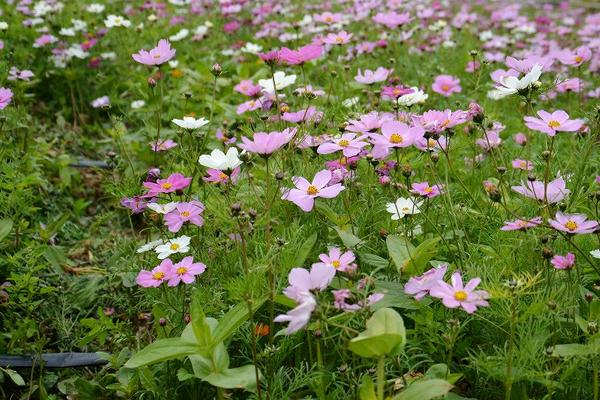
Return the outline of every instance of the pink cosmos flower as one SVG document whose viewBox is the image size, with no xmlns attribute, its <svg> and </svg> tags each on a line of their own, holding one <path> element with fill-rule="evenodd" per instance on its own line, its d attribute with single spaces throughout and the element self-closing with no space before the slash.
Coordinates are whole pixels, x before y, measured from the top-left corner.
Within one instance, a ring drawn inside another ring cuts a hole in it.
<svg viewBox="0 0 600 400">
<path fill-rule="evenodd" d="M 529 171 L 533 169 L 533 164 L 531 161 L 520 159 L 515 159 L 513 160 L 512 161 L 512 167 L 516 169 L 520 169 L 522 170 Z"/>
<path fill-rule="evenodd" d="M 442 281 L 449 265 L 444 264 L 434 268 L 432 268 L 420 276 L 410 278 L 404 287 L 404 292 L 410 295 L 414 295 L 416 300 L 420 300 L 430 293 L 430 290 L 440 281 Z"/>
<path fill-rule="evenodd" d="M 374 111 L 367 114 L 361 115 L 358 120 L 349 120 L 347 125 L 345 129 L 350 132 L 363 133 L 363 134 L 370 133 L 374 133 L 379 130 L 384 122 L 394 119 L 394 115 L 390 113 L 379 113 Z"/>
<path fill-rule="evenodd" d="M 559 61 L 563 64 L 576 67 L 580 66 L 591 59 L 592 53 L 589 47 L 585 46 L 581 46 L 573 51 L 567 49 L 561 52 L 558 56 Z"/>
<path fill-rule="evenodd" d="M 279 52 L 280 60 L 284 62 L 289 65 L 299 65 L 304 63 L 318 58 L 322 55 L 324 50 L 323 46 L 315 44 L 310 44 L 300 48 L 297 50 L 292 50 L 286 47 L 282 48 Z"/>
<path fill-rule="evenodd" d="M 551 114 L 543 110 L 541 110 L 537 113 L 540 118 L 525 116 L 524 119 L 526 126 L 531 129 L 545 133 L 551 137 L 555 136 L 557 132 L 576 132 L 583 126 L 584 121 L 580 119 L 569 119 L 569 115 L 565 111 L 561 110 L 555 111 Z"/>
<path fill-rule="evenodd" d="M 43 35 L 36 39 L 33 45 L 34 48 L 39 48 L 58 41 L 58 39 L 52 35 L 48 34 L 43 34 Z"/>
<path fill-rule="evenodd" d="M 379 24 L 383 25 L 389 29 L 394 29 L 401 25 L 405 24 L 410 22 L 411 18 L 409 13 L 405 13 L 399 14 L 393 11 L 385 13 L 380 12 L 373 17 L 373 21 Z"/>
<path fill-rule="evenodd" d="M 348 289 L 341 289 L 339 290 L 333 290 L 332 292 L 334 296 L 334 308 L 342 310 L 348 312 L 353 312 L 361 309 L 366 306 L 370 306 L 374 304 L 383 299 L 384 295 L 383 293 L 373 293 L 367 297 L 366 302 L 362 300 L 355 304 L 350 304 L 345 301 L 352 297 L 352 292 Z"/>
<path fill-rule="evenodd" d="M 161 39 L 156 47 L 148 51 L 142 49 L 136 54 L 132 54 L 132 58 L 139 63 L 150 66 L 157 66 L 162 64 L 170 60 L 175 56 L 176 50 L 171 48 L 170 42 L 165 39 Z"/>
<path fill-rule="evenodd" d="M 448 143 L 448 139 L 443 135 L 436 139 L 432 137 L 427 138 L 423 137 L 419 138 L 416 142 L 415 145 L 419 150 L 423 151 L 436 152 L 442 150 L 446 150 Z"/>
<path fill-rule="evenodd" d="M 413 93 L 414 89 L 400 85 L 394 86 L 384 86 L 381 91 L 381 94 L 384 99 L 390 99 L 395 100 L 402 96 Z"/>
<path fill-rule="evenodd" d="M 460 85 L 460 79 L 449 75 L 440 75 L 435 78 L 434 84 L 433 82 L 432 87 L 433 91 L 446 97 L 448 97 L 454 93 L 459 93 L 463 90 Z"/>
<path fill-rule="evenodd" d="M 527 141 L 527 137 L 525 134 L 521 133 L 517 133 L 513 137 L 516 143 L 522 146 L 526 145 Z"/>
<path fill-rule="evenodd" d="M 312 210 L 314 206 L 315 199 L 319 197 L 324 198 L 335 198 L 345 187 L 338 183 L 330 186 L 328 186 L 332 178 L 332 172 L 328 170 L 322 170 L 317 173 L 311 183 L 302 177 L 293 177 L 292 180 L 296 187 L 285 191 L 281 199 L 293 202 L 300 207 L 303 211 L 308 212 Z"/>
<path fill-rule="evenodd" d="M 577 78 L 571 78 L 563 81 L 559 83 L 555 86 L 556 91 L 560 93 L 571 92 L 577 92 L 577 93 L 581 91 L 583 86 L 581 80 Z"/>
<path fill-rule="evenodd" d="M 465 71 L 468 72 L 472 73 L 479 69 L 481 65 L 480 64 L 478 61 L 474 61 L 472 60 L 468 62 L 466 68 L 465 66 Z"/>
<path fill-rule="evenodd" d="M 319 258 L 321 262 L 312 264 L 313 266 L 322 265 L 335 268 L 335 269 L 343 272 L 352 271 L 356 269 L 356 264 L 354 264 L 355 258 L 354 254 L 351 250 L 342 253 L 340 249 L 336 247 L 330 249 L 328 254 L 324 253 L 319 255 Z"/>
<path fill-rule="evenodd" d="M 339 13 L 323 12 L 325 13 L 314 15 L 314 21 L 324 23 L 329 25 L 337 23 L 342 21 L 343 15 Z"/>
<path fill-rule="evenodd" d="M 323 112 L 319 111 L 313 106 L 310 106 L 306 109 L 300 110 L 296 112 L 286 112 L 281 115 L 281 119 L 285 121 L 296 123 L 305 122 L 313 122 L 317 123 L 321 120 L 323 116 Z"/>
<path fill-rule="evenodd" d="M 251 80 L 243 80 L 235 86 L 234 90 L 240 93 L 250 97 L 255 97 L 260 95 L 262 88 L 260 85 L 256 84 Z"/>
<path fill-rule="evenodd" d="M 147 208 L 148 200 L 140 196 L 136 196 L 132 198 L 125 198 L 121 199 L 120 204 L 125 207 L 130 209 L 134 214 L 138 214 L 142 212 Z"/>
<path fill-rule="evenodd" d="M 188 256 L 184 258 L 179 262 L 173 265 L 170 270 L 170 275 L 168 279 L 168 286 L 172 287 L 176 286 L 181 282 L 188 284 L 194 283 L 196 276 L 202 274 L 206 269 L 206 265 L 202 263 L 193 263 L 193 256 Z"/>
<path fill-rule="evenodd" d="M 555 255 L 550 261 L 554 268 L 560 270 L 566 270 L 572 268 L 575 264 L 575 256 L 573 253 L 569 252 L 564 256 L 560 255 Z"/>
<path fill-rule="evenodd" d="M 545 201 L 546 200 L 551 204 L 559 202 L 565 198 L 570 192 L 570 190 L 566 188 L 566 183 L 562 177 L 558 177 L 558 178 L 548 183 L 546 189 L 543 181 L 527 181 L 521 186 L 511 186 L 512 190 L 527 197 L 541 201 Z"/>
<path fill-rule="evenodd" d="M 179 173 L 175 173 L 170 175 L 167 179 L 159 179 L 155 182 L 151 182 L 147 181 L 142 184 L 148 189 L 148 195 L 156 195 L 160 193 L 170 193 L 186 188 L 191 182 L 192 178 L 190 176 L 189 178 Z"/>
<path fill-rule="evenodd" d="M 102 96 L 92 101 L 91 106 L 94 108 L 100 108 L 105 107 L 110 105 L 110 100 L 108 96 Z"/>
<path fill-rule="evenodd" d="M 451 278 L 451 284 L 442 281 L 438 281 L 437 285 L 431 288 L 430 295 L 441 299 L 443 304 L 449 308 L 453 308 L 462 307 L 467 313 L 472 314 L 477 310 L 477 307 L 485 307 L 489 305 L 486 300 L 489 298 L 489 293 L 482 290 L 473 290 L 478 286 L 481 281 L 478 277 L 471 280 L 464 286 L 460 272 L 455 272 Z"/>
<path fill-rule="evenodd" d="M 220 184 L 227 184 L 231 182 L 234 186 L 239 178 L 240 168 L 236 166 L 229 175 L 223 171 L 215 169 L 209 168 L 206 170 L 207 176 L 203 177 L 204 182 L 210 182 Z"/>
<path fill-rule="evenodd" d="M 505 62 L 507 66 L 516 72 L 526 74 L 530 72 L 536 64 L 540 66 L 543 71 L 548 71 L 552 65 L 554 61 L 553 57 L 546 56 L 542 57 L 533 55 L 528 57 L 524 59 L 518 59 L 513 57 L 507 56 Z"/>
<path fill-rule="evenodd" d="M 11 102 L 13 95 L 13 94 L 12 90 L 8 88 L 0 87 L 0 110 L 5 108 Z"/>
<path fill-rule="evenodd" d="M 438 184 L 430 186 L 428 182 L 416 183 L 416 182 L 411 185 L 412 189 L 410 192 L 421 196 L 429 198 L 433 198 L 442 194 L 443 194 L 443 186 Z"/>
<path fill-rule="evenodd" d="M 159 140 L 158 143 L 154 142 L 150 143 L 151 149 L 156 152 L 166 151 L 177 146 L 177 143 L 170 139 L 165 139 L 167 140 Z"/>
<path fill-rule="evenodd" d="M 341 137 L 322 144 L 317 148 L 317 153 L 322 154 L 328 154 L 341 151 L 345 157 L 353 157 L 360 153 L 364 147 L 368 145 L 368 143 L 363 141 L 368 135 L 357 136 L 355 133 L 344 133 Z"/>
<path fill-rule="evenodd" d="M 342 31 L 338 33 L 329 33 L 323 40 L 324 43 L 328 44 L 337 45 L 341 45 L 345 44 L 349 42 L 353 35 L 354 34 L 348 34 L 346 31 Z"/>
<path fill-rule="evenodd" d="M 430 110 L 419 116 L 413 116 L 414 123 L 429 132 L 440 133 L 447 129 L 466 122 L 468 118 L 468 112 L 460 110 L 454 111 L 447 109 L 443 111 Z"/>
<path fill-rule="evenodd" d="M 13 66 L 9 71 L 9 75 L 7 79 L 12 81 L 17 80 L 30 81 L 30 80 L 34 75 L 32 71 L 28 70 L 20 70 Z"/>
<path fill-rule="evenodd" d="M 171 271 L 173 264 L 169 258 L 165 259 L 157 266 L 150 271 L 143 270 L 139 272 L 136 278 L 136 282 L 138 285 L 146 288 L 151 287 L 158 287 L 164 282 L 171 278 Z"/>
<path fill-rule="evenodd" d="M 280 58 L 280 54 L 279 50 L 274 50 L 264 53 L 258 53 L 259 58 L 266 64 L 270 66 L 274 66 L 278 64 L 279 64 Z"/>
<path fill-rule="evenodd" d="M 555 219 L 551 219 L 548 221 L 553 228 L 557 230 L 571 234 L 584 234 L 593 233 L 599 226 L 598 221 L 587 220 L 587 216 L 583 214 L 564 214 L 559 211 L 555 214 Z"/>
<path fill-rule="evenodd" d="M 365 68 L 364 74 L 359 68 L 357 74 L 354 78 L 357 82 L 365 84 L 372 84 L 378 82 L 382 82 L 386 80 L 393 70 L 384 68 L 383 67 L 379 67 L 374 71 Z"/>
<path fill-rule="evenodd" d="M 541 217 L 536 217 L 528 220 L 517 219 L 513 221 L 505 221 L 505 225 L 499 229 L 505 231 L 523 230 L 535 227 L 543 222 Z"/>
<path fill-rule="evenodd" d="M 285 334 L 290 335 L 298 331 L 308 324 L 313 311 L 316 307 L 316 299 L 311 295 L 303 299 L 297 307 L 289 311 L 285 314 L 279 315 L 274 318 L 274 322 L 282 323 L 287 322 L 289 323 L 285 331 Z"/>
<path fill-rule="evenodd" d="M 297 131 L 297 128 L 287 128 L 281 132 L 275 131 L 269 133 L 261 132 L 254 133 L 252 141 L 244 136 L 240 140 L 244 143 L 238 144 L 238 147 L 251 153 L 259 154 L 262 156 L 268 156 L 288 143 L 293 138 Z"/>
<path fill-rule="evenodd" d="M 501 146 L 502 140 L 499 135 L 499 134 L 493 131 L 488 131 L 484 133 L 484 138 L 476 140 L 476 144 L 486 151 L 490 151 Z"/>
<path fill-rule="evenodd" d="M 202 214 L 205 208 L 201 202 L 197 201 L 191 201 L 189 202 L 182 202 L 178 203 L 175 209 L 164 216 L 165 224 L 170 232 L 178 232 L 186 221 L 197 226 L 202 226 L 204 221 Z"/>
<path fill-rule="evenodd" d="M 371 138 L 374 145 L 372 153 L 375 158 L 382 158 L 386 156 L 391 148 L 402 148 L 411 146 L 424 135 L 424 130 L 420 127 L 411 127 L 404 123 L 396 121 L 385 121 L 381 127 L 381 134 L 370 134 Z"/>
</svg>

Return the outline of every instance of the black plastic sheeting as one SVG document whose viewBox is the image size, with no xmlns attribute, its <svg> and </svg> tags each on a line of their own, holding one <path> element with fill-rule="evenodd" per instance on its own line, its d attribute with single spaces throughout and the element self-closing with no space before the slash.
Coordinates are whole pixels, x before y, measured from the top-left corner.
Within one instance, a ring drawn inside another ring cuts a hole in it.
<svg viewBox="0 0 600 400">
<path fill-rule="evenodd" d="M 76 367 L 99 366 L 105 365 L 109 362 L 96 353 L 74 353 L 47 353 L 41 355 L 41 361 L 37 355 L 14 356 L 8 355 L 0 355 L 0 367 L 21 368 L 31 368 L 32 366 L 39 367 L 41 363 L 46 368 L 61 368 Z"/>
</svg>

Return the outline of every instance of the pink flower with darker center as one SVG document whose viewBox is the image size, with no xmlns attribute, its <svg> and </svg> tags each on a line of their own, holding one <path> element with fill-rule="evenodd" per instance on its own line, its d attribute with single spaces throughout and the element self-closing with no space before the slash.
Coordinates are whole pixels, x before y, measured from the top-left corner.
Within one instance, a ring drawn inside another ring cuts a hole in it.
<svg viewBox="0 0 600 400">
<path fill-rule="evenodd" d="M 586 234 L 593 233 L 598 229 L 599 225 L 597 221 L 592 220 L 588 220 L 586 215 L 582 214 L 564 214 L 559 211 L 555 214 L 555 219 L 549 219 L 548 222 L 554 229 L 571 234 Z"/>
<path fill-rule="evenodd" d="M 322 154 L 328 154 L 341 151 L 345 157 L 353 157 L 360 153 L 363 148 L 369 144 L 363 140 L 368 137 L 365 135 L 358 136 L 354 133 L 345 133 L 339 138 L 334 139 L 331 141 L 321 144 L 317 149 L 317 153 Z"/>
<path fill-rule="evenodd" d="M 150 196 L 155 195 L 161 193 L 172 193 L 185 188 L 191 183 L 192 178 L 190 176 L 189 178 L 179 173 L 174 173 L 166 179 L 159 179 L 155 182 L 147 181 L 143 183 L 143 186 L 148 189 L 148 194 L 145 196 Z"/>
<path fill-rule="evenodd" d="M 313 209 L 316 198 L 335 198 L 345 187 L 338 183 L 328 186 L 333 177 L 332 172 L 328 170 L 322 170 L 317 173 L 311 183 L 302 177 L 293 177 L 292 180 L 296 187 L 291 189 L 284 190 L 284 193 L 280 199 L 290 201 L 299 206 L 303 211 L 308 212 Z"/>
<path fill-rule="evenodd" d="M 359 67 L 357 74 L 354 78 L 357 82 L 365 84 L 371 84 L 385 81 L 388 77 L 394 70 L 383 68 L 384 67 L 379 67 L 374 71 L 368 69 L 364 69 L 364 74 Z"/>
<path fill-rule="evenodd" d="M 440 133 L 445 130 L 466 122 L 468 118 L 468 112 L 460 110 L 454 111 L 447 109 L 443 111 L 430 110 L 419 116 L 417 115 L 413 116 L 414 123 L 429 132 Z"/>
<path fill-rule="evenodd" d="M 320 262 L 312 264 L 314 265 L 312 266 L 321 265 L 332 267 L 338 270 L 343 272 L 352 271 L 356 269 L 356 264 L 354 264 L 355 258 L 356 258 L 353 252 L 349 250 L 343 253 L 342 253 L 340 249 L 336 247 L 330 249 L 329 253 L 324 253 L 319 255 Z"/>
<path fill-rule="evenodd" d="M 404 287 L 404 292 L 415 297 L 416 300 L 420 300 L 426 296 L 434 286 L 436 286 L 439 281 L 442 281 L 449 265 L 444 264 L 434 268 L 432 268 L 420 276 L 412 277 L 407 282 Z"/>
<path fill-rule="evenodd" d="M 415 91 L 411 88 L 401 85 L 397 85 L 395 86 L 384 86 L 381 91 L 381 97 L 395 100 L 402 96 L 413 93 Z"/>
<path fill-rule="evenodd" d="M 241 139 L 242 143 L 238 144 L 238 147 L 251 153 L 255 153 L 264 156 L 268 156 L 288 143 L 293 138 L 297 131 L 297 128 L 287 128 L 283 131 L 274 131 L 269 133 L 259 132 L 254 133 L 252 141 L 243 135 Z"/>
<path fill-rule="evenodd" d="M 170 232 L 178 232 L 186 221 L 197 226 L 202 226 L 204 221 L 202 214 L 205 208 L 201 202 L 193 200 L 189 202 L 184 202 L 178 203 L 175 209 L 164 216 L 165 224 Z"/>
<path fill-rule="evenodd" d="M 531 161 L 520 159 L 513 159 L 511 163 L 513 168 L 522 170 L 529 171 L 533 169 L 533 164 Z"/>
<path fill-rule="evenodd" d="M 184 258 L 178 263 L 172 265 L 170 271 L 170 276 L 167 285 L 172 287 L 176 286 L 181 282 L 188 284 L 194 283 L 196 276 L 202 274 L 206 269 L 206 265 L 202 263 L 193 263 L 193 256 L 188 256 Z"/>
<path fill-rule="evenodd" d="M 243 80 L 233 88 L 234 90 L 240 93 L 250 97 L 259 97 L 262 91 L 262 87 L 256 84 L 251 80 Z"/>
<path fill-rule="evenodd" d="M 157 66 L 162 64 L 172 59 L 176 55 L 176 50 L 171 48 L 170 42 L 165 39 L 161 39 L 156 47 L 148 51 L 142 49 L 137 54 L 132 54 L 132 58 L 139 63 L 150 66 Z"/>
<path fill-rule="evenodd" d="M 354 34 L 348 34 L 346 31 L 342 31 L 338 33 L 331 33 L 326 36 L 323 40 L 323 43 L 335 45 L 341 45 L 345 44 L 349 42 L 353 35 Z"/>
<path fill-rule="evenodd" d="M 11 89 L 0 87 L 0 110 L 5 108 L 11 102 L 13 95 L 13 93 Z"/>
<path fill-rule="evenodd" d="M 229 183 L 236 184 L 239 177 L 240 172 L 240 168 L 236 167 L 229 175 L 225 172 L 216 169 L 208 168 L 206 172 L 208 174 L 202 179 L 206 182 L 210 182 L 218 184 L 227 184 Z"/>
<path fill-rule="evenodd" d="M 571 66 L 578 67 L 588 61 L 592 58 L 592 53 L 589 47 L 585 46 L 581 46 L 574 50 L 574 51 L 567 49 L 559 53 L 557 58 L 562 64 Z"/>
<path fill-rule="evenodd" d="M 284 62 L 289 65 L 299 65 L 304 63 L 318 58 L 322 55 L 324 50 L 323 46 L 315 44 L 310 44 L 300 48 L 297 50 L 292 50 L 286 47 L 282 48 L 279 52 L 280 60 Z"/>
<path fill-rule="evenodd" d="M 473 279 L 463 286 L 462 278 L 460 272 L 455 272 L 451 278 L 451 285 L 440 280 L 430 291 L 430 295 L 441 299 L 443 304 L 449 308 L 456 308 L 460 307 L 468 313 L 471 314 L 477 310 L 477 307 L 485 307 L 490 306 L 486 300 L 489 298 L 489 292 L 481 290 L 475 290 L 481 281 L 478 277 Z"/>
<path fill-rule="evenodd" d="M 157 152 L 166 151 L 177 146 L 177 143 L 170 139 L 165 139 L 167 140 L 160 140 L 156 143 L 157 142 L 150 143 L 150 144 L 152 151 Z"/>
<path fill-rule="evenodd" d="M 541 109 L 537 114 L 541 118 L 537 118 L 529 116 L 524 116 L 525 125 L 530 129 L 545 133 L 551 137 L 555 136 L 557 132 L 576 132 L 583 126 L 584 121 L 580 119 L 575 119 L 571 120 L 568 114 L 562 110 L 555 111 L 551 114 Z"/>
<path fill-rule="evenodd" d="M 511 221 L 505 221 L 505 225 L 499 229 L 505 231 L 524 230 L 538 226 L 542 221 L 542 217 L 536 217 L 529 220 L 518 219 Z"/>
<path fill-rule="evenodd" d="M 449 75 L 440 75 L 435 78 L 434 84 L 433 82 L 432 86 L 432 90 L 437 93 L 447 97 L 455 93 L 459 93 L 463 90 L 460 85 L 460 79 Z"/>
<path fill-rule="evenodd" d="M 420 183 L 412 183 L 411 187 L 412 187 L 411 193 L 419 195 L 424 197 L 431 198 L 438 196 L 443 194 L 443 186 L 438 184 L 430 186 L 428 182 L 424 182 Z"/>
<path fill-rule="evenodd" d="M 393 148 L 403 148 L 411 146 L 424 135 L 424 130 L 420 127 L 411 127 L 404 123 L 396 121 L 385 121 L 381 127 L 381 134 L 371 134 L 370 136 L 374 146 L 372 152 L 373 156 L 376 158 L 381 158 L 385 157 L 389 154 L 389 150 Z"/>
<path fill-rule="evenodd" d="M 164 282 L 171 278 L 171 271 L 173 264 L 171 260 L 167 258 L 163 260 L 160 264 L 150 271 L 143 270 L 139 272 L 136 278 L 136 283 L 140 286 L 147 288 L 152 287 L 158 287 Z"/>
<path fill-rule="evenodd" d="M 565 255 L 566 256 L 558 255 L 554 255 L 550 262 L 556 270 L 557 269 L 562 270 L 566 270 L 572 268 L 575 264 L 575 255 L 570 252 Z"/>
</svg>

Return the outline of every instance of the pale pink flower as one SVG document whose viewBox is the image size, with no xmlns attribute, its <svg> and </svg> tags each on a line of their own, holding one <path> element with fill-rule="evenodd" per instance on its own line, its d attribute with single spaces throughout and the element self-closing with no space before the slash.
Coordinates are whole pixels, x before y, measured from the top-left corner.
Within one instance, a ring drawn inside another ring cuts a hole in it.
<svg viewBox="0 0 600 400">
<path fill-rule="evenodd" d="M 328 170 L 322 170 L 317 173 L 311 183 L 302 177 L 293 177 L 292 180 L 295 184 L 296 188 L 286 190 L 281 198 L 283 200 L 291 201 L 300 207 L 303 211 L 308 212 L 313 209 L 315 200 L 317 198 L 335 198 L 345 187 L 338 183 L 330 186 L 328 186 L 332 178 L 332 172 Z"/>
</svg>

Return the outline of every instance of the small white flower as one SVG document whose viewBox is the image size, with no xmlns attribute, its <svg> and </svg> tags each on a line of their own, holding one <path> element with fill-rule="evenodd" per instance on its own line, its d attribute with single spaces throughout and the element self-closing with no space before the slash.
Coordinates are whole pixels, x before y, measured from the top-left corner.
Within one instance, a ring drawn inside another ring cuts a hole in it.
<svg viewBox="0 0 600 400">
<path fill-rule="evenodd" d="M 112 52 L 105 52 L 100 54 L 100 57 L 105 60 L 113 60 L 117 58 L 117 57 L 116 53 Z"/>
<path fill-rule="evenodd" d="M 144 100 L 136 100 L 131 103 L 131 108 L 134 109 L 139 109 L 145 106 L 145 104 L 146 104 Z"/>
<path fill-rule="evenodd" d="M 166 214 L 172 211 L 177 207 L 178 203 L 176 202 L 170 202 L 165 204 L 153 203 L 148 203 L 147 206 L 150 209 L 160 214 Z"/>
<path fill-rule="evenodd" d="M 359 97 L 354 97 L 346 99 L 342 102 L 342 104 L 343 106 L 347 108 L 353 107 L 354 106 L 358 104 L 360 100 Z"/>
<path fill-rule="evenodd" d="M 487 30 L 487 31 L 482 32 L 479 36 L 480 41 L 485 42 L 489 41 L 494 35 L 492 31 Z"/>
<path fill-rule="evenodd" d="M 4 21 L 0 21 L 0 30 L 7 30 L 8 28 L 8 23 L 7 23 Z"/>
<path fill-rule="evenodd" d="M 536 63 L 532 68 L 530 72 L 520 79 L 516 77 L 512 76 L 501 77 L 500 79 L 499 86 L 494 90 L 488 92 L 488 97 L 495 100 L 503 98 L 516 93 L 520 90 L 524 89 L 537 82 L 542 72 L 542 66 Z"/>
<path fill-rule="evenodd" d="M 182 128 L 191 130 L 196 129 L 198 129 L 208 124 L 210 122 L 204 118 L 202 118 L 196 119 L 192 117 L 185 117 L 182 119 L 173 119 L 172 122 L 178 126 Z"/>
<path fill-rule="evenodd" d="M 183 40 L 185 38 L 189 35 L 189 30 L 187 29 L 181 29 L 181 30 L 174 35 L 173 35 L 169 37 L 170 41 L 174 42 Z"/>
<path fill-rule="evenodd" d="M 76 31 L 83 31 L 87 29 L 87 24 L 85 21 L 77 19 L 72 19 L 71 21 L 73 24 L 72 30 L 73 29 Z"/>
<path fill-rule="evenodd" d="M 92 13 L 101 13 L 104 11 L 105 7 L 104 5 L 97 3 L 91 3 L 86 9 L 86 11 Z"/>
<path fill-rule="evenodd" d="M 189 245 L 191 238 L 187 236 L 183 235 L 183 236 L 169 240 L 163 244 L 157 246 L 154 250 L 157 254 L 159 259 L 164 259 L 168 257 L 173 254 L 180 253 L 185 253 L 190 250 Z"/>
<path fill-rule="evenodd" d="M 247 42 L 244 47 L 243 46 L 240 50 L 243 52 L 254 54 L 256 54 L 262 51 L 263 49 L 263 47 L 257 44 L 251 43 L 252 42 Z"/>
<path fill-rule="evenodd" d="M 415 199 L 409 198 L 398 198 L 395 203 L 387 203 L 386 209 L 391 215 L 391 220 L 398 220 L 402 218 L 406 215 L 418 214 L 423 203 L 423 201 L 415 201 Z"/>
<path fill-rule="evenodd" d="M 158 19 L 156 15 L 154 14 L 150 14 L 147 18 L 148 21 L 150 22 L 154 22 Z"/>
<path fill-rule="evenodd" d="M 120 27 L 125 27 L 127 28 L 131 26 L 131 22 L 123 17 L 110 14 L 104 21 L 107 28 Z"/>
<path fill-rule="evenodd" d="M 168 63 L 171 68 L 177 68 L 179 64 L 179 61 L 177 60 L 172 60 L 168 62 Z"/>
<path fill-rule="evenodd" d="M 282 71 L 278 71 L 274 73 L 275 86 L 277 90 L 280 90 L 291 85 L 295 83 L 296 79 L 296 75 L 287 75 Z M 270 92 L 274 92 L 273 78 L 269 78 L 267 79 L 262 79 L 258 81 L 259 85 L 266 91 Z"/>
<path fill-rule="evenodd" d="M 137 249 L 137 253 L 141 253 L 149 251 L 154 249 L 158 246 L 163 244 L 164 243 L 162 239 L 158 239 L 158 240 L 153 241 L 145 244 L 140 247 Z"/>
<path fill-rule="evenodd" d="M 234 147 L 230 147 L 226 154 L 218 149 L 213 150 L 210 155 L 200 155 L 198 162 L 205 167 L 220 170 L 232 170 L 242 164 L 242 162 L 238 156 L 238 150 Z"/>
<path fill-rule="evenodd" d="M 209 29 L 206 25 L 200 25 L 193 31 L 194 35 L 201 38 L 205 36 L 208 32 L 208 28 Z"/>
<path fill-rule="evenodd" d="M 600 249 L 595 249 L 597 250 L 590 251 L 590 254 L 595 258 L 600 259 Z"/>
<path fill-rule="evenodd" d="M 425 92 L 416 87 L 412 87 L 413 92 L 399 97 L 397 101 L 399 105 L 407 106 L 411 106 L 417 104 L 423 103 L 427 100 L 428 96 Z"/>
<path fill-rule="evenodd" d="M 72 28 L 62 28 L 59 32 L 60 35 L 63 36 L 67 36 L 71 37 L 76 35 L 75 30 Z"/>
</svg>

